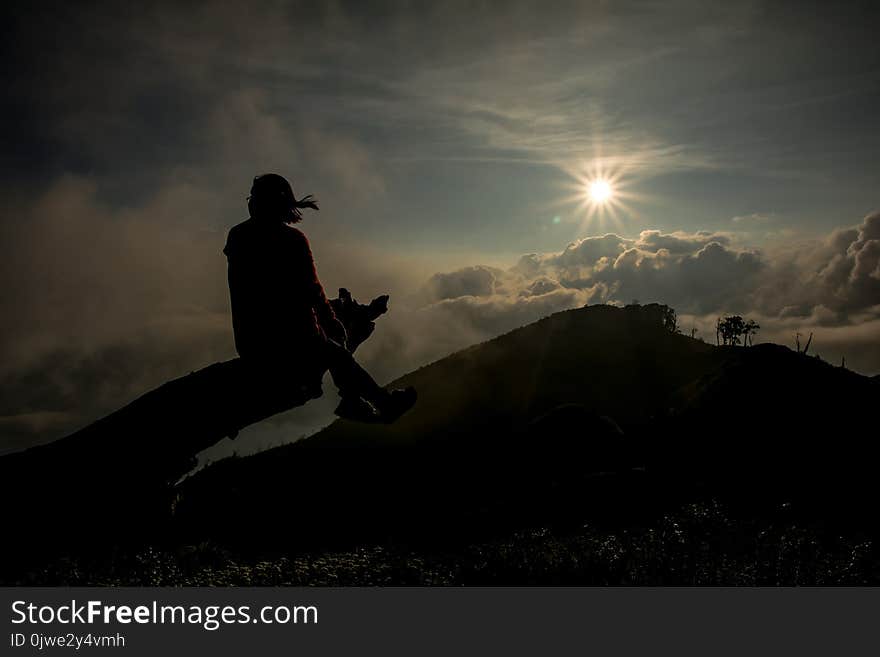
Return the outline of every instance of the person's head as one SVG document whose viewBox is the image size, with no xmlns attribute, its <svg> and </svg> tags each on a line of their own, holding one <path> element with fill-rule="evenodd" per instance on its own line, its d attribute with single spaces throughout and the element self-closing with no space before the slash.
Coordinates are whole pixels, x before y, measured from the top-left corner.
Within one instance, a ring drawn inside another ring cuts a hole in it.
<svg viewBox="0 0 880 657">
<path fill-rule="evenodd" d="M 251 218 L 261 221 L 291 223 L 296 223 L 302 220 L 301 209 L 306 208 L 318 210 L 317 202 L 309 195 L 299 200 L 295 198 L 292 187 L 288 181 L 280 175 L 272 173 L 255 176 L 248 199 L 248 207 Z"/>
</svg>

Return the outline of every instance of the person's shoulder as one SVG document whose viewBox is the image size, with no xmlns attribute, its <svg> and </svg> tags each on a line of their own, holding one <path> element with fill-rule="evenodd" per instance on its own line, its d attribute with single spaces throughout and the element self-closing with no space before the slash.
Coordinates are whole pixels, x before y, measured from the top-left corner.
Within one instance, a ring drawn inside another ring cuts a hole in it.
<svg viewBox="0 0 880 657">
<path fill-rule="evenodd" d="M 309 242 L 307 237 L 301 230 L 290 224 L 282 224 L 283 228 L 282 229 L 283 238 L 292 244 L 308 246 Z"/>
<path fill-rule="evenodd" d="M 246 239 L 247 234 L 251 232 L 253 228 L 253 221 L 250 218 L 236 225 L 229 229 L 225 246 L 223 252 L 228 256 L 236 249 L 236 245 L 242 242 L 242 240 Z"/>
<path fill-rule="evenodd" d="M 304 233 L 300 229 L 295 226 L 291 224 L 281 224 L 283 232 L 292 239 L 307 239 Z"/>
<path fill-rule="evenodd" d="M 246 219 L 238 224 L 236 224 L 231 228 L 227 234 L 227 240 L 238 238 L 243 236 L 253 230 L 254 224 L 254 219 Z"/>
</svg>

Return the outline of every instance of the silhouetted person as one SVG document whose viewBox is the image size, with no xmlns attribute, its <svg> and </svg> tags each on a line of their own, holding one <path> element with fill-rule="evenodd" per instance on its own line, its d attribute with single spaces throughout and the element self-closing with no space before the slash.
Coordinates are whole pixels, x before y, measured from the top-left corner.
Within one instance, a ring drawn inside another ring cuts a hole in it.
<svg viewBox="0 0 880 657">
<path fill-rule="evenodd" d="M 264 174 L 255 178 L 248 201 L 250 218 L 230 230 L 224 251 L 228 260 L 228 273 L 235 344 L 241 358 L 274 373 L 289 371 L 291 376 L 325 368 L 329 370 L 342 398 L 335 414 L 353 419 L 393 421 L 414 404 L 416 395 L 412 388 L 387 392 L 356 362 L 346 346 L 347 338 L 345 328 L 337 318 L 319 280 L 308 240 L 293 224 L 302 220 L 302 208 L 319 209 L 311 195 L 297 200 L 288 181 L 278 174 Z"/>
</svg>

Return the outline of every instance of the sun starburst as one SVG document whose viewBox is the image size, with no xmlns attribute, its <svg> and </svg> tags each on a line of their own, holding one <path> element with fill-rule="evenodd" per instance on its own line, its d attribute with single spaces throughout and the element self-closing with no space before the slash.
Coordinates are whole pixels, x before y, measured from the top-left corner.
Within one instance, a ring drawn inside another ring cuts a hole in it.
<svg viewBox="0 0 880 657">
<path fill-rule="evenodd" d="M 579 234 L 583 235 L 609 229 L 622 231 L 624 219 L 635 215 L 631 203 L 637 199 L 636 194 L 631 190 L 632 176 L 623 159 L 597 158 L 590 160 L 558 165 L 569 176 L 569 180 L 565 185 L 568 194 L 558 201 L 561 205 L 576 205 L 574 215 L 580 220 Z"/>
</svg>

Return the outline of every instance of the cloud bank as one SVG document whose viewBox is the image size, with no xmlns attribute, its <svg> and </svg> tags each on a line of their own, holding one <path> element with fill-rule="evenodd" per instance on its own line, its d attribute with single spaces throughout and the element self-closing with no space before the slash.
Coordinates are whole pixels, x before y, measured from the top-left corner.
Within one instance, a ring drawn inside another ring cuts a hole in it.
<svg viewBox="0 0 880 657">
<path fill-rule="evenodd" d="M 709 231 L 685 232 L 642 231 L 635 239 L 611 233 L 577 240 L 559 252 L 525 254 L 509 269 L 476 265 L 433 275 L 410 301 L 411 311 L 392 319 L 366 351 L 376 361 L 388 366 L 388 359 L 423 363 L 453 350 L 489 338 L 558 311 L 596 303 L 663 302 L 677 309 L 684 329 L 696 328 L 706 339 L 714 339 L 711 329 L 716 317 L 729 312 L 752 316 L 763 325 L 763 338 L 789 343 L 796 332 L 817 331 L 816 344 L 830 360 L 846 355 L 848 365 L 868 373 L 880 372 L 880 335 L 866 327 L 880 327 L 880 213 L 872 213 L 857 226 L 833 231 L 823 239 L 809 241 L 771 252 L 740 246 L 735 235 Z M 394 344 L 394 348 L 382 348 L 385 338 Z"/>
</svg>

